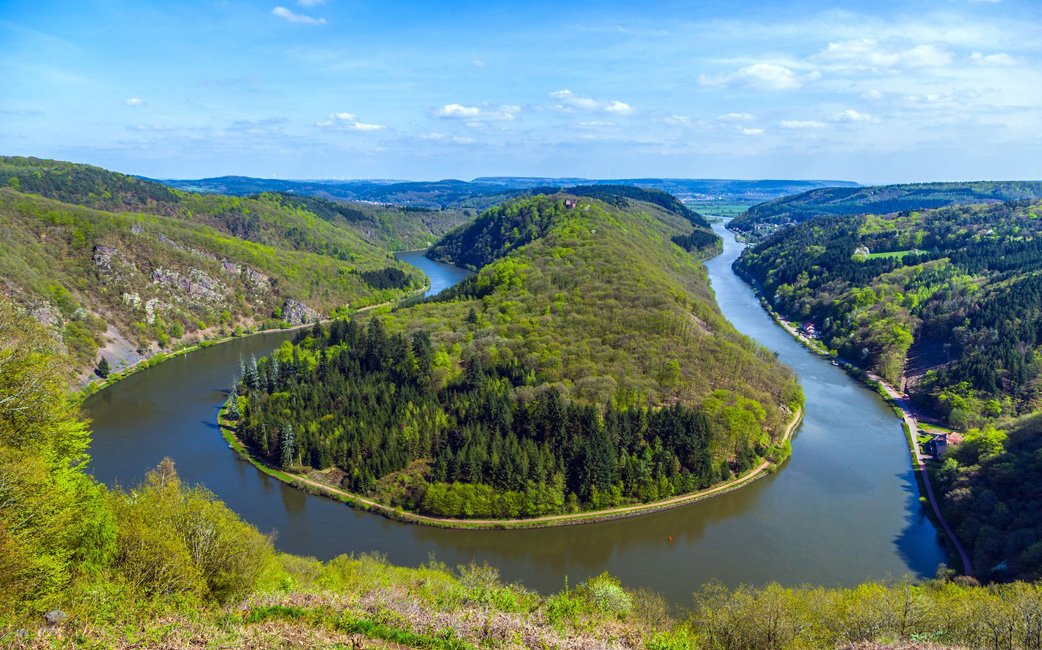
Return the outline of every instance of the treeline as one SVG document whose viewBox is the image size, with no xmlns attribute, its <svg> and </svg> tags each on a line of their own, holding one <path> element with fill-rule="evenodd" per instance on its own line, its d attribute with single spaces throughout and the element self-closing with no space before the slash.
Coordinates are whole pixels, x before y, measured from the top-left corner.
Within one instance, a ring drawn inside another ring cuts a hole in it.
<svg viewBox="0 0 1042 650">
<path fill-rule="evenodd" d="M 687 251 L 693 252 L 719 248 L 722 244 L 720 239 L 714 232 L 695 228 L 691 233 L 684 235 L 675 235 L 670 239 L 676 244 Z"/>
<path fill-rule="evenodd" d="M 773 226 L 801 223 L 817 217 L 896 213 L 903 211 L 924 210 L 956 205 L 967 205 L 1018 200 L 1030 200 L 1042 198 L 1042 182 L 1018 181 L 981 181 L 974 182 L 925 183 L 861 187 L 834 187 L 817 189 L 768 201 L 754 206 L 731 222 L 730 227 L 744 233 L 751 233 L 763 226 Z"/>
<path fill-rule="evenodd" d="M 421 329 L 408 338 L 399 333 L 389 334 L 377 318 L 363 328 L 354 321 L 339 320 L 306 332 L 268 358 L 245 364 L 234 409 L 239 418 L 238 435 L 258 454 L 279 467 L 338 468 L 345 489 L 384 498 L 392 505 L 440 516 L 463 517 L 526 517 L 655 500 L 704 488 L 750 469 L 772 452 L 771 441 L 761 430 L 765 413 L 755 402 L 721 392 L 699 410 L 678 404 L 662 409 L 635 408 L 621 409 L 609 405 L 582 403 L 565 398 L 554 386 L 533 388 L 533 373 L 518 362 L 490 363 L 473 354 L 458 367 Z"/>
<path fill-rule="evenodd" d="M 529 200 L 512 202 L 491 208 L 469 224 L 448 234 L 431 248 L 429 254 L 432 258 L 475 270 L 540 237 L 549 230 L 556 220 L 570 210 L 564 202 L 544 196 L 536 196 Z"/>
<path fill-rule="evenodd" d="M 358 272 L 368 285 L 378 290 L 393 289 L 405 289 L 410 287 L 414 284 L 412 276 L 395 267 L 387 267 L 377 270 L 362 271 Z"/>
</svg>

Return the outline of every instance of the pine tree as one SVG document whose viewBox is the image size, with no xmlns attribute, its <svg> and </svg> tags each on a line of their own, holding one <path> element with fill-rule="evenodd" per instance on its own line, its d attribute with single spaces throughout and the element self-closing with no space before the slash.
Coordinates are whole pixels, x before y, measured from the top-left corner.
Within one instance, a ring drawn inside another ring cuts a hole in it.
<svg viewBox="0 0 1042 650">
<path fill-rule="evenodd" d="M 95 371 L 96 374 L 103 379 L 108 377 L 110 373 L 110 367 L 109 363 L 106 358 L 102 356 L 99 362 Z"/>
<path fill-rule="evenodd" d="M 286 423 L 283 428 L 282 435 L 280 442 L 280 464 L 283 469 L 287 469 L 293 464 L 293 456 L 295 449 L 295 440 L 291 423 Z"/>
</svg>

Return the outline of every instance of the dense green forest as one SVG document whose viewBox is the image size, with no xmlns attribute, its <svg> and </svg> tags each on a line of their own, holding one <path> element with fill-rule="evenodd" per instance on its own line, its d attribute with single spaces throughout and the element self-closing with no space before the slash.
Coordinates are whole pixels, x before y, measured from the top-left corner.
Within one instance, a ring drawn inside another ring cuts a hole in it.
<svg viewBox="0 0 1042 650">
<path fill-rule="evenodd" d="M 441 296 L 395 310 L 384 317 L 338 321 L 302 334 L 268 359 L 246 364 L 238 403 L 240 437 L 273 465 L 322 469 L 345 488 L 405 508 L 443 516 L 502 517 L 534 516 L 661 499 L 703 488 L 742 472 L 779 453 L 779 437 L 802 397 L 793 377 L 770 354 L 733 330 L 718 312 L 699 260 L 669 241 L 692 228 L 692 215 L 685 207 L 645 190 L 627 191 L 609 202 L 566 194 L 522 198 L 492 209 L 432 247 L 431 255 L 480 269 L 477 275 Z M 632 198 L 652 194 L 654 204 Z"/>
<path fill-rule="evenodd" d="M 184 485 L 167 460 L 130 492 L 104 488 L 83 472 L 89 433 L 63 379 L 69 360 L 40 324 L 0 297 L 0 395 L 17 399 L 0 399 L 0 645 L 13 648 L 268 647 L 296 648 L 411 647 L 451 650 L 524 647 L 594 647 L 729 650 L 856 647 L 912 647 L 1039 648 L 1041 636 L 1042 587 L 1023 582 L 985 587 L 946 574 L 926 583 L 867 583 L 851 589 L 691 586 L 693 599 L 677 610 L 651 591 L 628 589 L 606 574 L 570 586 L 562 575 L 562 591 L 548 596 L 501 582 L 494 567 L 470 565 L 451 568 L 433 559 L 419 568 L 394 567 L 377 556 L 341 557 L 325 562 L 276 552 L 270 538 L 247 525 L 203 488 Z"/>
<path fill-rule="evenodd" d="M 944 508 L 960 539 L 971 548 L 976 569 L 984 576 L 1037 578 L 1042 572 L 1042 534 L 1037 515 L 1042 507 L 1038 425 L 1036 419 L 1016 420 L 1040 409 L 1042 329 L 1042 202 L 1021 201 L 975 206 L 960 206 L 879 216 L 823 217 L 787 229 L 745 251 L 735 267 L 760 285 L 769 303 L 788 319 L 813 322 L 823 342 L 841 356 L 878 373 L 897 386 L 904 380 L 914 401 L 966 433 L 966 441 L 951 452 L 935 473 L 945 493 Z"/>
<path fill-rule="evenodd" d="M 890 213 L 943 207 L 951 205 L 981 204 L 989 202 L 1042 198 L 1042 182 L 1008 181 L 982 181 L 950 183 L 922 183 L 881 186 L 820 188 L 789 196 L 780 197 L 751 207 L 732 221 L 729 227 L 745 235 L 761 238 L 784 226 L 803 222 L 816 217 Z"/>
<path fill-rule="evenodd" d="M 402 226 L 404 242 L 429 241 L 434 235 L 429 229 L 407 230 L 401 219 L 386 225 L 374 209 L 359 210 L 359 221 L 352 226 L 346 222 L 355 214 L 349 206 L 270 194 L 249 198 L 190 194 L 94 167 L 26 158 L 1 158 L 0 169 L 0 224 L 6 235 L 0 243 L 0 289 L 59 332 L 81 370 L 91 368 L 103 357 L 114 367 L 183 342 L 262 325 L 275 326 L 305 322 L 347 306 L 358 307 L 397 299 L 423 287 L 422 275 L 389 255 L 390 231 Z M 398 211 L 410 223 L 422 223 L 414 213 Z M 365 237 L 365 229 L 376 230 L 378 223 L 382 236 Z M 458 219 L 438 226 L 439 233 Z"/>
</svg>

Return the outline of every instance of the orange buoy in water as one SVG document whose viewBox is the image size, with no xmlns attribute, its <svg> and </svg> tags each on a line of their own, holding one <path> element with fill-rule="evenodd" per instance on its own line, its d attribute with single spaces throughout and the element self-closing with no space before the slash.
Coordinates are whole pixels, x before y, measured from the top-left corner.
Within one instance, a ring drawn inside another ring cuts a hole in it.
<svg viewBox="0 0 1042 650">
<path fill-rule="evenodd" d="M 668 535 L 667 540 L 670 543 L 672 543 L 672 537 Z"/>
</svg>

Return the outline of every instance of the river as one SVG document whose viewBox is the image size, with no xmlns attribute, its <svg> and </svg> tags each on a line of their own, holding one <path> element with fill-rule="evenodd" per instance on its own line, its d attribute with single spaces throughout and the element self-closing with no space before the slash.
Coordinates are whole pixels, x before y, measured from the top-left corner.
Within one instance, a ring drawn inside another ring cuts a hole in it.
<svg viewBox="0 0 1042 650">
<path fill-rule="evenodd" d="M 237 372 L 240 357 L 267 354 L 291 333 L 264 334 L 201 350 L 132 376 L 88 399 L 84 406 L 93 421 L 92 472 L 105 483 L 133 486 L 166 455 L 173 459 L 184 482 L 205 485 L 237 513 L 263 531 L 274 531 L 279 550 L 326 559 L 342 553 L 380 552 L 393 563 L 415 566 L 433 557 L 452 566 L 473 561 L 498 566 L 503 578 L 549 593 L 607 570 L 629 587 L 649 587 L 677 603 L 690 603 L 690 593 L 710 579 L 730 585 L 764 583 L 850 585 L 869 579 L 932 576 L 946 557 L 933 526 L 923 513 L 900 423 L 879 397 L 794 341 L 763 311 L 749 287 L 730 270 L 742 246 L 718 224 L 717 230 L 725 240 L 724 253 L 706 264 L 723 313 L 738 329 L 771 349 L 798 373 L 807 397 L 805 418 L 794 439 L 792 459 L 778 472 L 739 490 L 682 508 L 625 520 L 560 528 L 502 531 L 449 530 L 399 523 L 285 486 L 237 458 L 222 439 L 213 420 Z M 432 279 L 432 288 L 458 282 L 466 273 L 423 259 L 419 265 Z"/>
</svg>

